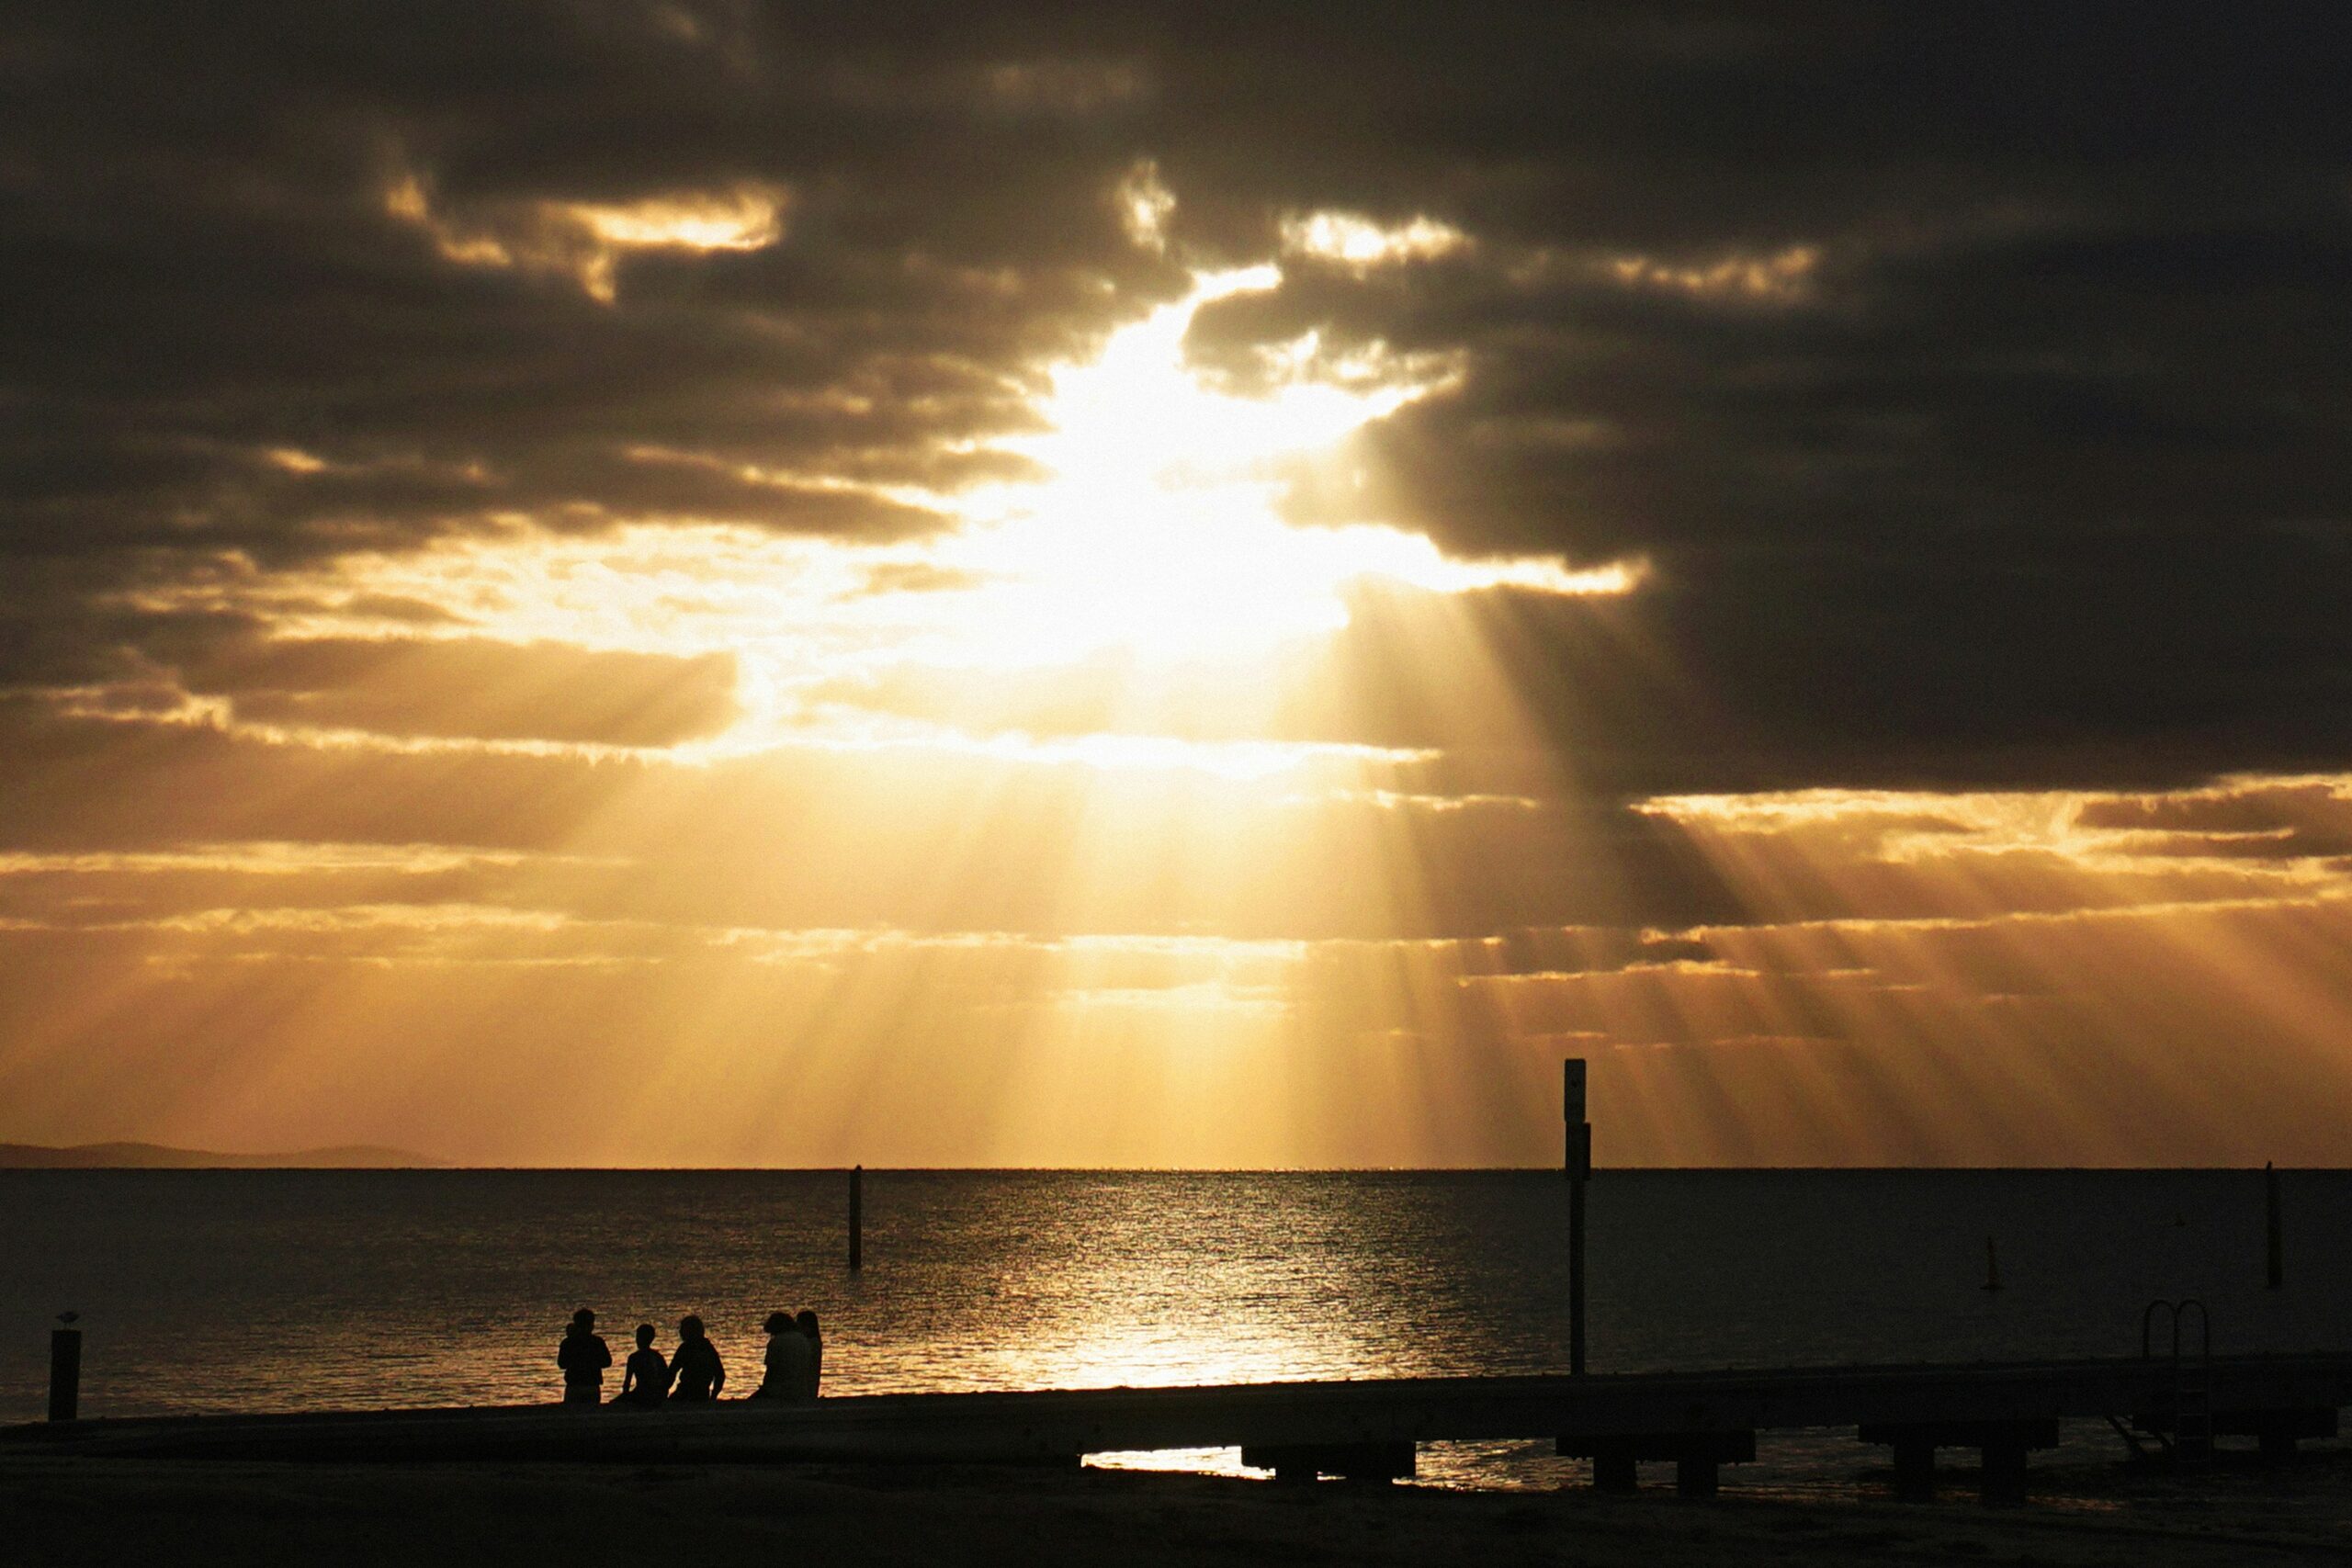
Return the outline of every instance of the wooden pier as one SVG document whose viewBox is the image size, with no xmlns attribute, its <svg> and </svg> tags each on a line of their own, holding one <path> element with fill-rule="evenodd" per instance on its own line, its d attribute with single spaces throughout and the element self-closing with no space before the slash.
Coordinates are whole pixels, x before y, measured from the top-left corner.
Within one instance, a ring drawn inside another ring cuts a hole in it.
<svg viewBox="0 0 2352 1568">
<path fill-rule="evenodd" d="M 6 1449 L 100 1457 L 330 1461 L 441 1460 L 1074 1462 L 1089 1453 L 1240 1446 L 1245 1461 L 1292 1478 L 1410 1476 L 1416 1444 L 1435 1440 L 1554 1439 L 1560 1453 L 1592 1459 L 1597 1485 L 1630 1489 L 1641 1461 L 1672 1461 L 1684 1494 L 1712 1495 L 1720 1466 L 1753 1458 L 1759 1432 L 1840 1427 L 1893 1450 L 1898 1491 L 1915 1495 L 1930 1483 L 1938 1448 L 1976 1449 L 1988 1501 L 2022 1496 L 2028 1450 L 2053 1446 L 2062 1419 L 2108 1417 L 2167 1436 L 2182 1405 L 2179 1370 L 2162 1357 L 2047 1362 L 1241 1384 L 1220 1386 L 851 1396 L 797 1406 L 746 1401 L 654 1408 L 551 1406 L 98 1419 L 19 1426 L 0 1431 Z M 2274 1456 L 2306 1438 L 2335 1436 L 2340 1407 L 2352 1404 L 2352 1355 L 2217 1357 L 2200 1365 L 2199 1426 L 2213 1434 L 2255 1437 Z"/>
</svg>

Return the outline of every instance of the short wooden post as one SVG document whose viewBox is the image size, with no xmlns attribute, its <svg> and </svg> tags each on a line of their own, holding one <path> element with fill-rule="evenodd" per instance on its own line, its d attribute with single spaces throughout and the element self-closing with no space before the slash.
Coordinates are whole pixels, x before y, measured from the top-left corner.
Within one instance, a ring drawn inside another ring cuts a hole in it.
<svg viewBox="0 0 2352 1568">
<path fill-rule="evenodd" d="M 862 1165 L 856 1165 L 851 1173 L 849 1204 L 848 1267 L 853 1271 L 862 1270 Z"/>
<path fill-rule="evenodd" d="M 76 1420 L 78 1409 L 78 1388 L 83 1333 L 74 1327 L 52 1328 L 51 1338 L 51 1377 L 48 1405 L 48 1419 L 53 1423 Z"/>
<path fill-rule="evenodd" d="M 1570 1373 L 1578 1376 L 1586 1372 L 1585 1214 L 1587 1184 L 1591 1173 L 1591 1127 L 1586 1117 L 1587 1063 L 1581 1058 L 1564 1059 L 1563 1102 L 1565 1131 L 1564 1169 L 1569 1184 L 1569 1281 Z"/>
<path fill-rule="evenodd" d="M 2283 1236 L 2280 1179 L 2274 1166 L 2267 1161 L 2265 1170 L 2267 1203 L 2267 1288 L 2278 1291 L 2283 1286 Z"/>
</svg>

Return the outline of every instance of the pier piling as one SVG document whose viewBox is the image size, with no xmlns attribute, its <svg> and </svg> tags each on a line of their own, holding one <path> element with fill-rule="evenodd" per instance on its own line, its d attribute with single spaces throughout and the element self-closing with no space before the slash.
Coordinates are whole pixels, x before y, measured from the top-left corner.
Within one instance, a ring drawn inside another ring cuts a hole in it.
<svg viewBox="0 0 2352 1568">
<path fill-rule="evenodd" d="M 1981 1500 L 1992 1506 L 2016 1506 L 2027 1497 L 2028 1450 L 2057 1446 L 2059 1421 L 2049 1417 L 1917 1420 L 1865 1422 L 1857 1429 L 1860 1442 L 1888 1446 L 1893 1451 L 1894 1493 L 1905 1501 L 1928 1501 L 1933 1497 L 1935 1450 L 1940 1447 L 1973 1447 L 1979 1450 Z"/>
<path fill-rule="evenodd" d="M 82 1331 L 72 1327 L 53 1328 L 51 1335 L 51 1376 L 48 1404 L 48 1419 L 51 1422 L 69 1422 L 76 1419 L 78 1411 L 78 1388 L 81 1360 Z"/>
<path fill-rule="evenodd" d="M 1980 1499 L 1988 1506 L 2011 1506 L 2022 1505 L 2027 1498 L 2028 1443 L 2023 1436 L 2007 1435 L 1988 1438 L 1981 1447 Z"/>
<path fill-rule="evenodd" d="M 1586 1113 L 1587 1063 L 1582 1058 L 1566 1058 L 1563 1064 L 1563 1106 L 1565 1128 L 1565 1168 L 1569 1186 L 1569 1268 L 1570 1374 L 1582 1375 L 1586 1370 L 1585 1220 L 1586 1186 L 1591 1173 L 1592 1133 Z"/>
<path fill-rule="evenodd" d="M 1932 1502 L 1934 1495 L 1935 1444 L 1923 1435 L 1906 1434 L 1896 1438 L 1892 1443 L 1893 1489 L 1897 1500 L 1910 1502 Z"/>
<path fill-rule="evenodd" d="M 1753 1462 L 1757 1451 L 1753 1429 L 1712 1429 L 1588 1436 L 1565 1436 L 1555 1439 L 1555 1452 L 1564 1457 L 1591 1459 L 1593 1487 L 1604 1493 L 1632 1493 L 1638 1489 L 1638 1463 L 1645 1461 L 1670 1461 L 1675 1464 L 1677 1495 L 1689 1498 L 1705 1498 L 1719 1495 L 1721 1465 Z"/>
<path fill-rule="evenodd" d="M 1638 1491 L 1638 1472 L 1636 1456 L 1629 1447 L 1609 1447 L 1593 1454 L 1593 1484 L 1598 1491 L 1617 1495 L 1630 1495 Z"/>
<path fill-rule="evenodd" d="M 2283 1236 L 2280 1179 L 2275 1166 L 2267 1161 L 2265 1169 L 2267 1209 L 2267 1289 L 2280 1290 L 2283 1284 Z"/>
</svg>

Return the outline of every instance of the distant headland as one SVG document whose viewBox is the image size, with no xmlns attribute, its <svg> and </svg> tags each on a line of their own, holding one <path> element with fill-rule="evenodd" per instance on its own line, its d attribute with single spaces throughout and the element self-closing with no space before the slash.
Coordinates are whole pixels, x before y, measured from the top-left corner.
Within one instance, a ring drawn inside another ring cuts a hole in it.
<svg viewBox="0 0 2352 1568">
<path fill-rule="evenodd" d="M 400 1148 L 371 1145 L 342 1145 L 277 1153 L 232 1153 L 182 1148 L 138 1142 L 119 1142 L 64 1146 L 0 1143 L 0 1168 L 445 1168 L 450 1162 Z"/>
</svg>

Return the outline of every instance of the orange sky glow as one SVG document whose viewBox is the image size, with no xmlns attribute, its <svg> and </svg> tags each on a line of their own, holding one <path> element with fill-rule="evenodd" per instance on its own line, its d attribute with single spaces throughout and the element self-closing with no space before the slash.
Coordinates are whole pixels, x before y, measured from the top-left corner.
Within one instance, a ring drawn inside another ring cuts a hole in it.
<svg viewBox="0 0 2352 1568">
<path fill-rule="evenodd" d="M 2339 1163 L 2352 1156 L 2352 775 L 2243 773 L 2176 788 L 1810 787 L 1589 801 L 1606 728 L 1553 695 L 1613 668 L 1705 734 L 1715 716 L 1642 618 L 1673 574 L 1643 554 L 1450 549 L 1385 483 L 1364 433 L 1476 378 L 1461 354 L 1304 332 L 1214 359 L 1194 349 L 1206 313 L 1266 308 L 1298 267 L 1351 279 L 1461 264 L 1487 243 L 1446 220 L 1287 212 L 1264 254 L 1190 268 L 1187 292 L 1125 302 L 1084 352 L 988 369 L 1023 416 L 993 437 L 942 445 L 928 481 L 887 465 L 754 463 L 732 448 L 615 438 L 612 471 L 684 475 L 898 520 L 857 534 L 767 529 L 683 510 L 502 507 L 494 465 L 413 458 L 435 484 L 488 497 L 439 536 L 278 558 L 236 547 L 107 592 L 114 613 L 245 627 L 238 637 L 6 695 L 38 718 L 10 789 L 17 833 L 0 857 L 0 1138 L 60 1143 L 129 1138 L 237 1150 L 379 1142 L 481 1164 L 1290 1167 L 1544 1165 L 1558 1157 L 1557 1060 L 1588 1057 L 1602 1164 Z M 465 202 L 402 167 L 384 186 L 380 220 L 450 268 L 626 312 L 640 259 L 676 269 L 793 243 L 799 194 L 747 182 L 639 202 Z M 1792 245 L 1742 256 L 1601 258 L 1588 284 L 1751 312 L 1786 307 L 1814 286 L 1821 254 Z M 407 462 L 293 427 L 239 460 L 294 493 Z M 1167 255 L 1182 197 L 1144 164 L 1102 194 L 1137 250 Z M 1528 655 L 1534 619 L 1593 663 Z M 1655 897 L 1661 866 L 1695 893 Z"/>
</svg>

